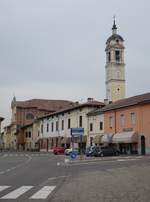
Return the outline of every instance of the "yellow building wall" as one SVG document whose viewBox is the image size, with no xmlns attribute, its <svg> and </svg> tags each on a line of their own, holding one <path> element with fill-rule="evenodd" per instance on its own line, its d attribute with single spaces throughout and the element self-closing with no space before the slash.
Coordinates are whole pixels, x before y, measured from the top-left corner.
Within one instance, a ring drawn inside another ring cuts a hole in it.
<svg viewBox="0 0 150 202">
<path fill-rule="evenodd" d="M 125 98 L 125 82 L 121 81 L 112 81 L 111 86 L 112 100 L 112 102 Z M 120 89 L 119 91 L 117 90 Z"/>
</svg>

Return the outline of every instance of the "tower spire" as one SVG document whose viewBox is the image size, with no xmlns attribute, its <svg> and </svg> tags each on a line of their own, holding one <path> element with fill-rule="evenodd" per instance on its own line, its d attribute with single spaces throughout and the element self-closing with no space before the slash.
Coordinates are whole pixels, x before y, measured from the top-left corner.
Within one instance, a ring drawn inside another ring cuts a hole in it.
<svg viewBox="0 0 150 202">
<path fill-rule="evenodd" d="M 116 20 L 116 16 L 114 14 L 113 18 L 114 20 L 113 21 L 112 34 L 116 34 L 117 32 Z"/>
</svg>

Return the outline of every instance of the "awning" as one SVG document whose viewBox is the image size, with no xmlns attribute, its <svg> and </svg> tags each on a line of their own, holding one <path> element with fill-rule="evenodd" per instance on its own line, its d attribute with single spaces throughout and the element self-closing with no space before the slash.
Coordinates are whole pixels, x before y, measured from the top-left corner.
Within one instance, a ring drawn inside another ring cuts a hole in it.
<svg viewBox="0 0 150 202">
<path fill-rule="evenodd" d="M 127 132 L 117 133 L 113 136 L 112 141 L 114 143 L 137 143 L 138 141 L 138 134 L 136 132 L 132 131 L 131 132 Z"/>
<path fill-rule="evenodd" d="M 112 142 L 112 138 L 113 134 L 104 134 L 101 139 L 101 143 L 111 143 Z"/>
<path fill-rule="evenodd" d="M 81 141 L 80 137 L 74 137 L 73 139 L 72 137 L 72 142 L 76 143 L 80 143 Z M 82 137 L 82 143 L 86 143 L 87 141 L 87 137 L 88 136 L 84 135 Z"/>
<path fill-rule="evenodd" d="M 101 143 L 102 135 L 97 135 L 93 138 L 93 142 L 96 144 L 100 144 Z"/>
<path fill-rule="evenodd" d="M 62 141 L 61 139 L 61 144 L 67 144 L 68 142 L 68 145 L 71 141 L 71 138 L 69 137 L 63 137 Z"/>
</svg>

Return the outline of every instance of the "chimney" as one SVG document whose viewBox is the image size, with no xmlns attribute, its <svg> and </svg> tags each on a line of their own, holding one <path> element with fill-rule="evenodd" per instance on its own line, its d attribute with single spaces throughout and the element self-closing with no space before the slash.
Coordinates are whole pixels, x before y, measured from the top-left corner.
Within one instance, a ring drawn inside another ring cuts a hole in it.
<svg viewBox="0 0 150 202">
<path fill-rule="evenodd" d="M 109 104 L 109 100 L 108 99 L 104 99 L 104 104 L 107 105 Z"/>
<path fill-rule="evenodd" d="M 87 102 L 91 102 L 94 101 L 94 98 L 87 98 Z"/>
</svg>

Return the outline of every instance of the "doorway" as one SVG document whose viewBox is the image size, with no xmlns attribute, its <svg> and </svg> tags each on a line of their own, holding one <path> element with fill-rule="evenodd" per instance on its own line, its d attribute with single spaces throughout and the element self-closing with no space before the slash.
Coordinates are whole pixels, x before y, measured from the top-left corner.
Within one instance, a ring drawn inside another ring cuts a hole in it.
<svg viewBox="0 0 150 202">
<path fill-rule="evenodd" d="M 141 155 L 145 155 L 145 136 L 141 136 Z"/>
</svg>

